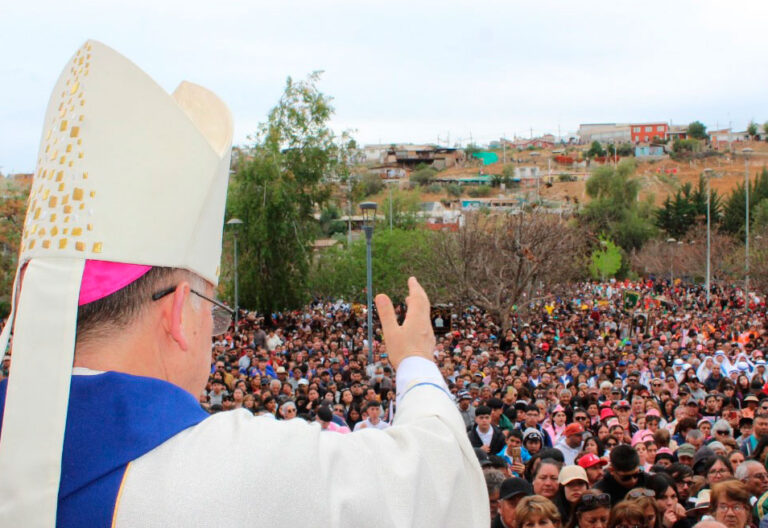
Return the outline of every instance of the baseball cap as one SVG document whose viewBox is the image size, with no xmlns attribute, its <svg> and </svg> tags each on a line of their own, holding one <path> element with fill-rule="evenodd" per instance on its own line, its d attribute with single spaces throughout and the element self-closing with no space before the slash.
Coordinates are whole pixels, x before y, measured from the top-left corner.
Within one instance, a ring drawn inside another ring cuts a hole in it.
<svg viewBox="0 0 768 528">
<path fill-rule="evenodd" d="M 543 435 L 536 429 L 531 427 L 524 430 L 523 439 L 524 442 L 530 439 L 535 438 L 542 442 Z"/>
<path fill-rule="evenodd" d="M 534 494 L 532 485 L 524 479 L 517 477 L 513 477 L 507 479 L 502 482 L 501 486 L 499 499 L 504 500 L 511 499 L 519 495 L 530 495 Z"/>
<path fill-rule="evenodd" d="M 464 390 L 458 392 L 457 396 L 458 400 L 462 400 L 469 399 L 471 400 L 471 396 L 468 391 Z"/>
<path fill-rule="evenodd" d="M 584 429 L 581 424 L 577 423 L 572 423 L 567 425 L 564 431 L 564 436 L 567 437 L 576 435 L 580 435 L 584 433 Z"/>
<path fill-rule="evenodd" d="M 580 480 L 588 483 L 589 481 L 584 468 L 579 465 L 570 465 L 562 468 L 558 480 L 558 484 L 564 485 L 577 480 Z"/>
<path fill-rule="evenodd" d="M 616 407 L 619 408 L 629 408 L 631 407 L 629 402 L 626 400 L 621 400 L 617 402 Z"/>
<path fill-rule="evenodd" d="M 607 460 L 603 459 L 592 453 L 588 453 L 580 458 L 578 462 L 578 465 L 585 469 L 590 468 L 596 465 L 604 466 L 608 464 Z"/>
<path fill-rule="evenodd" d="M 678 447 L 676 453 L 678 456 L 687 456 L 694 457 L 696 450 L 694 446 L 689 443 L 684 443 Z"/>
</svg>

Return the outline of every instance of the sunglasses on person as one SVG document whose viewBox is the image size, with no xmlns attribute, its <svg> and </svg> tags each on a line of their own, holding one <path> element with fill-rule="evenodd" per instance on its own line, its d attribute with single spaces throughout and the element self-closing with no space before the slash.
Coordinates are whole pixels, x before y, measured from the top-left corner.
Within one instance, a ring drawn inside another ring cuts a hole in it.
<svg viewBox="0 0 768 528">
<path fill-rule="evenodd" d="M 606 445 L 606 447 L 611 448 L 616 447 L 617 443 L 618 442 L 607 442 Z"/>
<path fill-rule="evenodd" d="M 216 300 L 206 296 L 190 288 L 190 292 L 207 301 L 212 302 L 212 316 L 213 320 L 212 331 L 213 336 L 219 335 L 225 333 L 233 319 L 234 310 Z M 152 295 L 152 300 L 157 301 L 174 292 L 178 285 L 166 288 Z"/>
<path fill-rule="evenodd" d="M 594 509 L 600 507 L 610 507 L 610 495 L 606 493 L 597 494 L 587 493 L 580 497 L 576 507 L 580 511 Z"/>
<path fill-rule="evenodd" d="M 637 471 L 627 474 L 617 474 L 615 475 L 617 479 L 623 482 L 627 482 L 631 480 L 635 480 L 639 478 L 642 472 L 641 470 L 637 470 Z"/>
</svg>

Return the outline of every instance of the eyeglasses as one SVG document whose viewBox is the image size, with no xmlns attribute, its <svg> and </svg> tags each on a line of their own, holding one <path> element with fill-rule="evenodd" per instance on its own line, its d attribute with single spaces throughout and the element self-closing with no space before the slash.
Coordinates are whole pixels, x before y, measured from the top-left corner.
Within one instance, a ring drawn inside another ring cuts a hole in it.
<svg viewBox="0 0 768 528">
<path fill-rule="evenodd" d="M 627 494 L 630 498 L 635 499 L 643 497 L 643 496 L 648 497 L 655 497 L 655 492 L 646 488 L 637 488 L 632 490 Z"/>
<path fill-rule="evenodd" d="M 580 497 L 577 507 L 578 510 L 588 510 L 600 507 L 610 507 L 610 495 L 605 493 L 598 494 L 586 493 Z"/>
<path fill-rule="evenodd" d="M 722 513 L 726 512 L 730 509 L 736 514 L 742 513 L 747 510 L 743 504 L 735 504 L 731 505 L 724 503 L 719 503 L 717 506 L 717 510 Z"/>
<path fill-rule="evenodd" d="M 708 475 L 729 475 L 730 471 L 727 469 L 711 469 L 708 471 Z"/>
<path fill-rule="evenodd" d="M 576 419 L 574 420 L 583 421 L 588 419 L 588 417 L 586 416 L 578 416 L 574 418 Z"/>
<path fill-rule="evenodd" d="M 212 303 L 212 316 L 213 320 L 212 331 L 212 335 L 220 335 L 227 331 L 235 313 L 234 310 L 216 300 L 206 296 L 190 288 L 190 292 L 199 297 Z M 171 286 L 152 295 L 152 300 L 156 301 L 161 299 L 172 293 L 176 290 L 177 286 Z"/>
</svg>

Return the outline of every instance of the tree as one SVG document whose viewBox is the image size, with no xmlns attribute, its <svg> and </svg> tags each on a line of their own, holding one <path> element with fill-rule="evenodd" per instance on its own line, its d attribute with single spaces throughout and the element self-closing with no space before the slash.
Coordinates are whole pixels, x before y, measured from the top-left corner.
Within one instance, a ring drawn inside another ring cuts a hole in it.
<svg viewBox="0 0 768 528">
<path fill-rule="evenodd" d="M 706 181 L 702 175 L 695 189 L 690 183 L 686 183 L 672 196 L 668 196 L 661 207 L 655 211 L 656 225 L 670 236 L 676 238 L 680 238 L 686 234 L 689 229 L 697 223 L 706 224 L 707 203 Z M 716 191 L 710 189 L 710 213 L 713 224 L 719 220 L 722 206 L 721 198 Z"/>
<path fill-rule="evenodd" d="M 410 176 L 410 181 L 415 184 L 426 186 L 430 184 L 434 179 L 437 172 L 434 168 L 422 168 L 414 171 Z"/>
<path fill-rule="evenodd" d="M 754 139 L 758 132 L 758 126 L 754 121 L 750 121 L 747 127 L 747 133 L 750 137 L 750 138 Z"/>
<path fill-rule="evenodd" d="M 28 197 L 30 188 L 28 184 L 17 182 L 0 175 L 3 180 L 4 188 L 0 197 L 0 293 L 0 318 L 6 317 L 10 311 L 10 301 L 13 284 L 18 263 L 18 255 L 23 229 Z"/>
<path fill-rule="evenodd" d="M 684 276 L 702 282 L 706 275 L 706 225 L 695 225 L 683 239 L 678 239 L 673 243 L 667 242 L 665 238 L 651 240 L 641 249 L 633 252 L 630 259 L 632 269 L 642 275 L 655 275 L 661 277 L 668 277 L 671 271 L 677 277 Z M 731 235 L 713 230 L 711 232 L 711 264 L 710 271 L 712 280 L 722 281 L 731 280 L 740 273 L 735 257 L 741 259 L 741 273 L 743 273 L 743 246 Z"/>
<path fill-rule="evenodd" d="M 766 121 L 763 125 L 762 127 L 764 135 L 766 136 L 766 141 L 768 141 L 768 121 Z"/>
<path fill-rule="evenodd" d="M 754 227 L 758 230 L 762 231 L 763 230 L 768 229 L 768 199 L 761 199 L 755 206 L 752 212 L 753 218 Z"/>
<path fill-rule="evenodd" d="M 431 239 L 434 235 L 430 230 L 405 230 L 396 228 L 391 231 L 384 225 L 379 224 L 375 227 L 372 243 L 372 274 L 374 290 L 387 292 L 396 302 L 404 300 L 407 293 L 407 279 L 411 276 L 423 276 L 424 272 L 421 266 L 430 261 Z M 347 249 L 337 247 L 329 249 L 320 254 L 312 267 L 309 283 L 309 290 L 314 297 L 333 299 L 343 298 L 350 301 L 366 302 L 366 243 L 364 237 L 360 237 Z"/>
<path fill-rule="evenodd" d="M 607 277 L 611 277 L 621 268 L 622 260 L 621 251 L 612 241 L 605 239 L 601 239 L 600 242 L 601 247 L 593 251 L 590 260 L 589 270 L 593 278 L 602 280 L 604 281 Z"/>
<path fill-rule="evenodd" d="M 608 165 L 597 168 L 586 182 L 586 191 L 591 199 L 580 215 L 580 220 L 595 233 L 608 237 L 628 252 L 639 247 L 654 234 L 653 209 L 651 201 L 637 202 L 641 183 L 634 177 L 635 165 L 634 160 L 622 160 L 615 169 Z"/>
<path fill-rule="evenodd" d="M 598 157 L 602 157 L 606 156 L 606 152 L 598 141 L 593 141 L 587 153 L 587 157 L 591 158 Z"/>
<path fill-rule="evenodd" d="M 355 184 L 362 186 L 362 195 L 366 197 L 377 194 L 384 189 L 385 185 L 380 176 L 374 173 L 365 173 Z"/>
<path fill-rule="evenodd" d="M 724 204 L 721 225 L 722 229 L 732 234 L 739 234 L 741 237 L 745 231 L 746 201 L 745 190 L 744 184 L 738 184 L 736 188 L 732 190 Z M 753 209 L 755 205 L 768 197 L 768 169 L 764 168 L 758 176 L 758 177 L 750 181 L 749 197 L 750 217 L 750 224 L 754 219 Z"/>
<path fill-rule="evenodd" d="M 307 281 L 311 260 L 311 245 L 317 232 L 317 223 L 313 216 L 314 210 L 326 203 L 330 195 L 330 187 L 325 181 L 326 177 L 347 178 L 348 140 L 347 134 L 337 137 L 327 125 L 333 111 L 331 99 L 317 88 L 321 72 L 314 72 L 302 81 L 295 81 L 289 77 L 279 102 L 269 113 L 267 121 L 259 126 L 247 158 L 241 160 L 231 181 L 228 195 L 227 216 L 242 219 L 239 270 L 241 304 L 265 313 L 301 306 L 307 299 Z"/>
<path fill-rule="evenodd" d="M 537 212 L 512 215 L 493 215 L 478 213 L 467 215 L 464 227 L 457 232 L 439 232 L 434 235 L 432 250 L 422 258 L 423 283 L 435 301 L 450 301 L 458 304 L 479 306 L 501 321 L 503 328 L 508 328 L 513 307 L 553 293 L 558 287 L 583 273 L 587 256 L 585 235 L 555 215 Z"/>
<path fill-rule="evenodd" d="M 706 132 L 706 126 L 699 121 L 695 121 L 690 123 L 687 130 L 687 135 L 689 138 L 703 140 L 709 139 Z"/>
<path fill-rule="evenodd" d="M 448 184 L 445 188 L 447 195 L 454 198 L 458 198 L 462 196 L 463 192 L 461 186 L 458 184 Z"/>
<path fill-rule="evenodd" d="M 391 207 L 392 213 L 392 225 L 400 229 L 413 229 L 418 225 L 419 219 L 418 215 L 421 205 L 421 199 L 419 191 L 406 191 L 398 188 L 393 190 L 391 194 L 388 194 L 381 208 L 381 212 L 385 214 L 385 223 L 389 226 L 390 204 L 390 198 L 392 201 Z"/>
</svg>

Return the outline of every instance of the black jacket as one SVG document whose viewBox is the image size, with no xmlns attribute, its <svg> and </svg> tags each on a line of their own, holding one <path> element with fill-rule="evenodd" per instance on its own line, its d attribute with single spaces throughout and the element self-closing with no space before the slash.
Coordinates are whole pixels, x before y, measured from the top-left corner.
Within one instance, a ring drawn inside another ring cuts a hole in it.
<svg viewBox="0 0 768 528">
<path fill-rule="evenodd" d="M 491 528 L 509 528 L 507 527 L 506 527 L 501 519 L 501 516 L 497 514 L 493 519 L 491 524 Z"/>
<path fill-rule="evenodd" d="M 623 500 L 626 494 L 632 489 L 638 487 L 645 487 L 647 474 L 641 473 L 638 480 L 629 488 L 622 486 L 609 472 L 605 472 L 603 478 L 595 484 L 595 488 L 609 494 L 611 498 L 611 504 L 614 505 Z"/>
<path fill-rule="evenodd" d="M 501 430 L 497 427 L 491 424 L 493 432 L 492 438 L 490 444 L 490 448 L 489 455 L 494 455 L 500 452 L 505 447 L 506 443 L 505 438 Z M 481 439 L 477 431 L 477 423 L 468 430 L 468 435 L 471 445 L 475 448 L 480 448 L 483 444 Z"/>
</svg>

